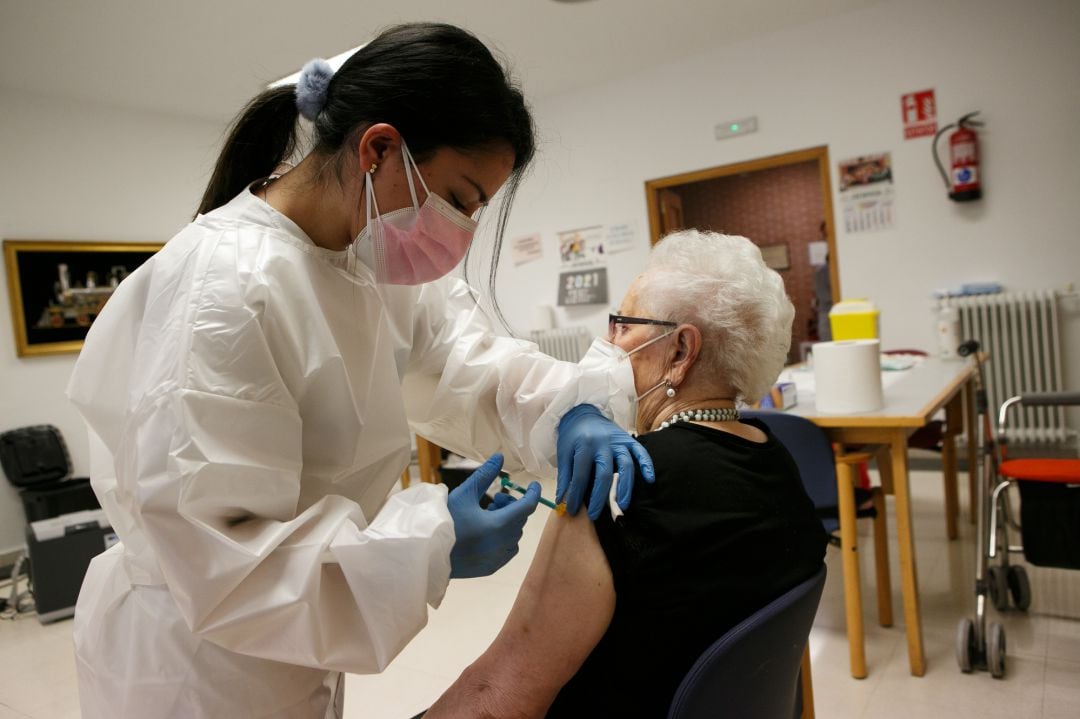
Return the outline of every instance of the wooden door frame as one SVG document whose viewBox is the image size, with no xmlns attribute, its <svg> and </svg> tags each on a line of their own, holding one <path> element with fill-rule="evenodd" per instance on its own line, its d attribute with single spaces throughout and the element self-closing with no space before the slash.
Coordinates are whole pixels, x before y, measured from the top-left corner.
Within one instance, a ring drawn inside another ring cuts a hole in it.
<svg viewBox="0 0 1080 719">
<path fill-rule="evenodd" d="M 829 266 L 832 300 L 835 305 L 841 298 L 833 212 L 829 155 L 827 145 L 810 148 L 707 169 L 684 173 L 646 181 L 645 187 L 648 210 L 651 246 L 659 241 L 661 228 L 659 193 L 665 189 L 712 180 L 723 177 L 775 168 L 812 161 L 817 161 L 822 186 L 824 217 L 829 256 Z"/>
</svg>

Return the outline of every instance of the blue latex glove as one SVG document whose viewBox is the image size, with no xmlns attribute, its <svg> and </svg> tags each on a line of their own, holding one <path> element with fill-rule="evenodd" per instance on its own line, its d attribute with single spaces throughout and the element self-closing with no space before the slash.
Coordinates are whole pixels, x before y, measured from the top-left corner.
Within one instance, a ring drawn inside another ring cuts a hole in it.
<svg viewBox="0 0 1080 719">
<path fill-rule="evenodd" d="M 581 404 L 568 411 L 559 422 L 557 444 L 558 475 L 557 479 L 556 502 L 565 501 L 569 514 L 576 514 L 582 505 L 587 490 L 591 482 L 591 493 L 588 505 L 588 516 L 595 522 L 607 504 L 614 471 L 619 473 L 616 502 L 623 511 L 629 506 L 634 482 L 636 460 L 642 471 L 643 479 L 650 483 L 655 481 L 655 474 L 650 455 L 632 436 L 609 420 L 593 405 Z"/>
<path fill-rule="evenodd" d="M 488 507 L 489 511 L 501 509 L 513 503 L 517 500 L 508 493 L 504 491 L 500 491 L 493 496 L 491 503 Z"/>
<path fill-rule="evenodd" d="M 498 475 L 503 463 L 502 454 L 494 454 L 449 495 L 448 508 L 454 523 L 456 539 L 450 555 L 451 567 L 451 578 L 465 578 L 487 576 L 495 572 L 516 555 L 525 522 L 537 507 L 541 492 L 539 482 L 533 482 L 524 496 L 519 499 L 496 499 L 487 510 L 480 507 L 480 499 Z"/>
</svg>

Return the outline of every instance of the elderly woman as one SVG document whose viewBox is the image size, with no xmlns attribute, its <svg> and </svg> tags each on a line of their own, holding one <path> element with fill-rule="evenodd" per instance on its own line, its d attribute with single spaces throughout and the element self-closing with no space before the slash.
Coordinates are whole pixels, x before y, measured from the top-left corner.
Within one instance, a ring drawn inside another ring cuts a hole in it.
<svg viewBox="0 0 1080 719">
<path fill-rule="evenodd" d="M 769 388 L 785 362 L 794 312 L 779 275 L 765 266 L 758 248 L 744 238 L 687 230 L 667 237 L 654 248 L 646 271 L 636 279 L 609 325 L 609 340 L 629 353 L 639 396 L 637 419 L 639 439 L 653 458 L 658 481 L 635 486 L 629 509 L 615 519 L 605 513 L 593 526 L 586 518 L 552 515 L 513 609 L 497 639 L 427 713 L 425 717 L 663 717 L 683 676 L 700 654 L 729 628 L 820 569 L 827 540 L 789 454 L 761 422 L 739 419 L 738 403 L 757 401 Z"/>
</svg>

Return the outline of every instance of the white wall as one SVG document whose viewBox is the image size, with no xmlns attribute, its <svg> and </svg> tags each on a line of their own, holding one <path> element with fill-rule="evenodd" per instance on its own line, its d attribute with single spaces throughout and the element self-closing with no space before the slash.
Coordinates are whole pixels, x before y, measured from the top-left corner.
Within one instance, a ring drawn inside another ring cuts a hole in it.
<svg viewBox="0 0 1080 719">
<path fill-rule="evenodd" d="M 138 112 L 38 96 L 0 87 L 0 223 L 0 237 L 10 239 L 129 241 L 164 242 L 191 217 L 206 181 L 224 127 L 217 123 Z M 17 358 L 6 282 L 0 297 L 0 431 L 29 424 L 50 423 L 59 427 L 69 445 L 77 473 L 85 477 L 88 467 L 86 432 L 80 418 L 63 395 L 76 355 Z M 24 518 L 17 496 L 6 481 L 0 481 L 0 553 L 23 544 Z"/>
<path fill-rule="evenodd" d="M 563 229 L 635 220 L 639 229 L 639 249 L 608 259 L 613 307 L 647 258 L 648 232 L 644 184 L 649 179 L 820 145 L 829 145 L 836 219 L 840 221 L 835 161 L 867 153 L 891 151 L 896 185 L 895 229 L 850 235 L 838 228 L 839 265 L 844 296 L 873 298 L 881 309 L 884 346 L 935 347 L 929 297 L 935 288 L 957 286 L 966 281 L 998 280 L 1011 289 L 1058 287 L 1080 280 L 1080 142 L 1074 130 L 1080 111 L 1080 4 L 1072 0 L 1019 3 L 999 0 L 897 0 L 670 64 L 595 88 L 535 103 L 544 144 L 534 173 L 522 188 L 507 235 L 543 233 L 545 258 L 515 269 L 507 256 L 499 281 L 501 306 L 519 331 L 528 330 L 533 304 L 554 304 L 558 266 L 555 232 Z M 985 200 L 964 206 L 950 201 L 931 158 L 929 138 L 904 141 L 900 113 L 901 94 L 934 87 L 941 125 L 975 109 L 988 124 L 980 134 L 985 182 Z M 1075 311 L 1065 321 L 1071 388 L 1080 388 L 1080 322 Z M 761 124 L 757 134 L 716 142 L 712 131 L 717 122 L 756 115 Z M 557 312 L 561 324 L 586 324 L 596 332 L 603 330 L 606 305 Z"/>
</svg>

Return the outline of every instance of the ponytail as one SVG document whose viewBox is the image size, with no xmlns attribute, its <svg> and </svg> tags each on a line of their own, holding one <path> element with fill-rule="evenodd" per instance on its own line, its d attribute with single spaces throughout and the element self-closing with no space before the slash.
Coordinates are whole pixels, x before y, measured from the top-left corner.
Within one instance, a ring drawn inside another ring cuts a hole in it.
<svg viewBox="0 0 1080 719">
<path fill-rule="evenodd" d="M 298 116 L 294 84 L 267 90 L 249 102 L 233 124 L 196 213 L 204 214 L 227 203 L 253 181 L 271 175 L 280 163 L 291 155 L 295 144 L 295 128 Z"/>
</svg>

